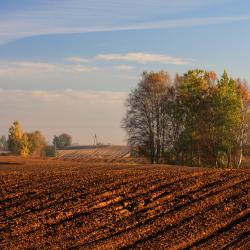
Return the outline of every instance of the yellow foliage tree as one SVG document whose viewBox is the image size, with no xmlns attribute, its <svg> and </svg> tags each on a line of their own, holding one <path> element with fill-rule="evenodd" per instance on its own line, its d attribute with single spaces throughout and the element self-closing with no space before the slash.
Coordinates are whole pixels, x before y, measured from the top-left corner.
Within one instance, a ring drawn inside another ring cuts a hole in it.
<svg viewBox="0 0 250 250">
<path fill-rule="evenodd" d="M 14 121 L 13 125 L 10 127 L 9 132 L 8 138 L 9 148 L 10 152 L 15 155 L 20 155 L 25 156 L 29 155 L 29 143 L 27 135 L 25 134 L 24 133 L 18 121 Z"/>
</svg>

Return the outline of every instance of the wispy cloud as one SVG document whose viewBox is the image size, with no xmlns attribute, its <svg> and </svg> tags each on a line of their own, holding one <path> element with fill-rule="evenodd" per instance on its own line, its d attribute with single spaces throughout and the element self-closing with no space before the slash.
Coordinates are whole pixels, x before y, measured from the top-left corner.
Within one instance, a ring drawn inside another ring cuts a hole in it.
<svg viewBox="0 0 250 250">
<path fill-rule="evenodd" d="M 118 70 L 125 71 L 129 71 L 134 69 L 136 67 L 129 65 L 115 65 L 114 67 L 113 65 L 113 69 Z"/>
<path fill-rule="evenodd" d="M 187 64 L 187 61 L 183 60 L 185 59 L 177 58 L 173 57 L 159 54 L 141 53 L 128 53 L 126 54 L 104 54 L 98 55 L 94 58 L 97 60 L 110 61 L 129 61 L 139 63 L 151 63 L 155 62 L 165 64 Z"/>
<path fill-rule="evenodd" d="M 93 67 L 79 64 L 78 65 L 62 66 L 62 69 L 64 69 L 64 71 L 71 72 L 78 72 L 80 73 L 83 72 L 81 73 L 86 72 L 93 72 L 98 70 L 98 68 L 97 67 Z"/>
<path fill-rule="evenodd" d="M 42 73 L 65 72 L 76 72 L 74 73 L 89 72 L 96 71 L 97 69 L 98 68 L 84 65 L 80 65 L 76 64 L 76 65 L 55 64 L 38 62 L 26 61 L 0 61 L 0 76 L 7 75 L 20 74 L 24 74 L 38 72 Z"/>
<path fill-rule="evenodd" d="M 38 62 L 24 61 L 0 61 L 0 70 L 3 69 L 16 70 L 20 69 L 23 70 L 27 69 L 28 70 L 40 70 L 50 72 L 48 71 L 53 71 L 57 70 L 59 66 L 55 64 L 45 63 Z"/>
<path fill-rule="evenodd" d="M 124 27 L 120 27 L 121 30 L 130 30 L 128 29 L 135 30 L 158 29 L 179 28 L 181 28 L 198 26 L 209 25 L 227 23 L 243 21 L 248 21 L 250 20 L 250 16 L 225 16 L 223 17 L 216 17 L 196 18 L 181 19 L 169 20 L 163 20 L 159 21 L 151 22 L 136 23 L 130 26 Z"/>
<path fill-rule="evenodd" d="M 65 60 L 73 62 L 85 62 L 90 61 L 88 62 L 99 61 L 111 61 L 128 62 L 132 62 L 140 64 L 151 63 L 172 64 L 179 65 L 188 64 L 188 60 L 187 60 L 180 58 L 165 55 L 159 54 L 146 53 L 142 52 L 138 52 L 138 53 L 114 54 L 100 54 L 93 57 L 92 58 L 76 57 L 65 58 Z"/>
<path fill-rule="evenodd" d="M 13 23 L 13 21 L 5 20 L 1 21 L 0 26 L 0 45 L 16 39 L 35 36 L 39 35 L 62 34 L 88 33 L 93 32 L 112 32 L 117 31 L 140 30 L 167 29 L 176 28 L 185 28 L 197 26 L 211 25 L 244 21 L 250 21 L 250 16 L 220 16 L 218 17 L 192 18 L 182 19 L 174 19 L 160 20 L 147 22 L 135 22 L 128 24 L 124 23 L 124 24 L 117 25 L 112 23 L 110 24 L 98 25 L 94 26 L 91 24 L 85 25 L 81 25 L 77 24 L 73 25 L 54 24 L 50 25 L 46 23 L 43 24 L 35 22 L 31 19 L 27 20 L 23 20 L 17 21 Z"/>
<path fill-rule="evenodd" d="M 0 103 L 6 99 L 6 96 L 11 99 L 12 99 L 13 103 L 20 101 L 25 101 L 27 97 L 41 101 L 42 102 L 64 102 L 65 104 L 74 103 L 91 104 L 97 103 L 113 104 L 118 103 L 122 104 L 128 94 L 126 92 L 102 91 L 80 91 L 69 89 L 58 91 L 33 90 L 8 90 L 0 89 Z M 8 101 L 11 102 L 11 100 Z"/>
<path fill-rule="evenodd" d="M 77 57 L 69 57 L 64 59 L 67 61 L 77 63 L 82 63 L 89 62 L 89 59 L 85 58 Z"/>
</svg>

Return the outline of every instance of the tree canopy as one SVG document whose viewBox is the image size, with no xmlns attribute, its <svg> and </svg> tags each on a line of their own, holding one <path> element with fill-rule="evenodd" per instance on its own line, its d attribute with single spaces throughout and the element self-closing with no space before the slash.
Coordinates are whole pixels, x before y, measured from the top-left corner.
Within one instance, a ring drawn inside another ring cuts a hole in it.
<svg viewBox="0 0 250 250">
<path fill-rule="evenodd" d="M 18 121 L 14 121 L 12 125 L 9 130 L 8 141 L 8 147 L 10 152 L 15 155 L 20 155 L 24 156 L 33 155 L 44 155 L 46 145 L 46 141 L 44 136 L 40 133 L 42 132 L 37 131 L 30 133 L 25 133 L 21 127 L 20 123 Z"/>
<path fill-rule="evenodd" d="M 182 75 L 176 75 L 175 80 L 171 80 L 167 72 L 146 72 L 142 74 L 142 78 L 135 89 L 132 90 L 128 97 L 126 104 L 126 115 L 122 122 L 122 126 L 127 132 L 129 144 L 140 153 L 149 158 L 152 163 L 166 162 L 174 164 L 183 164 L 193 166 L 198 166 L 202 164 L 206 166 L 239 166 L 242 158 L 242 148 L 247 142 L 249 127 L 249 118 L 250 96 L 246 84 L 241 81 L 229 77 L 226 70 L 219 79 L 214 72 L 209 72 L 202 70 L 191 70 Z"/>
<path fill-rule="evenodd" d="M 64 133 L 58 136 L 54 136 L 53 141 L 53 145 L 58 149 L 62 149 L 72 145 L 72 137 L 68 134 Z"/>
</svg>

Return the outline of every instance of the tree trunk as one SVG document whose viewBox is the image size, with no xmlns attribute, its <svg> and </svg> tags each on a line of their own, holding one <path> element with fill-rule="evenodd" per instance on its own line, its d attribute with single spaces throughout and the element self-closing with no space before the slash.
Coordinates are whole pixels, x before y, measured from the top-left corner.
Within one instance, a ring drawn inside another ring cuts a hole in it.
<svg viewBox="0 0 250 250">
<path fill-rule="evenodd" d="M 240 149 L 237 151 L 236 152 L 234 158 L 234 164 L 236 168 L 240 168 L 242 162 L 243 152 L 243 150 L 241 146 Z"/>
<path fill-rule="evenodd" d="M 198 143 L 198 167 L 200 167 L 201 163 L 201 155 L 200 150 L 200 146 Z"/>
<path fill-rule="evenodd" d="M 231 154 L 229 152 L 227 155 L 227 168 L 230 168 L 231 156 Z"/>
</svg>

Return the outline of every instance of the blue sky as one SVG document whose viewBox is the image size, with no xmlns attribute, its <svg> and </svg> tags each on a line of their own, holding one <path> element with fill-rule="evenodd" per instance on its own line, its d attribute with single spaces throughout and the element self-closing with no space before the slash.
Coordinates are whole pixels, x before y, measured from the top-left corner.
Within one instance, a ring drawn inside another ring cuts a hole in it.
<svg viewBox="0 0 250 250">
<path fill-rule="evenodd" d="M 0 103 L 4 108 L 0 110 L 1 117 L 5 118 L 0 125 L 0 132 L 5 135 L 13 119 L 18 119 L 26 130 L 41 129 L 50 141 L 52 135 L 64 132 L 71 133 L 75 141 L 84 144 L 91 144 L 93 134 L 97 133 L 101 141 L 124 145 L 125 134 L 120 127 L 120 121 L 124 113 L 124 101 L 130 89 L 136 85 L 143 70 L 167 70 L 173 77 L 176 72 L 182 73 L 193 68 L 202 68 L 215 71 L 219 74 L 226 68 L 233 77 L 240 77 L 250 82 L 249 62 L 250 54 L 249 46 L 250 42 L 250 1 L 244 0 L 136 0 L 106 0 L 0 0 Z"/>
</svg>

